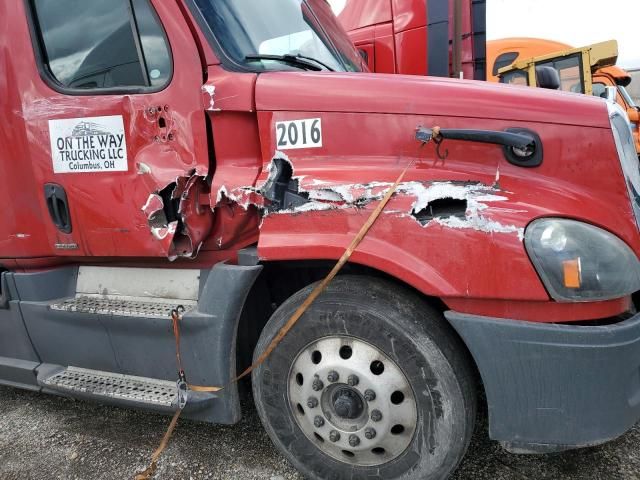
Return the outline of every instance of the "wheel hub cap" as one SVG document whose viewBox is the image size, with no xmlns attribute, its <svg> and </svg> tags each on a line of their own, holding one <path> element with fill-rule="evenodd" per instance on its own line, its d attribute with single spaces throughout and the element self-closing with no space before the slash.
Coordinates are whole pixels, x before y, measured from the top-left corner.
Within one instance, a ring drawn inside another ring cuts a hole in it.
<svg viewBox="0 0 640 480">
<path fill-rule="evenodd" d="M 365 408 L 364 400 L 355 389 L 348 387 L 344 387 L 336 390 L 332 396 L 333 409 L 336 415 L 344 419 L 352 420 L 362 416 Z"/>
<path fill-rule="evenodd" d="M 330 336 L 313 342 L 301 350 L 292 364 L 288 379 L 288 394 L 291 410 L 304 435 L 326 454 L 342 462 L 358 466 L 376 466 L 392 461 L 403 453 L 410 445 L 414 435 L 418 418 L 415 395 L 407 378 L 397 364 L 376 347 L 360 339 L 344 336 Z"/>
</svg>

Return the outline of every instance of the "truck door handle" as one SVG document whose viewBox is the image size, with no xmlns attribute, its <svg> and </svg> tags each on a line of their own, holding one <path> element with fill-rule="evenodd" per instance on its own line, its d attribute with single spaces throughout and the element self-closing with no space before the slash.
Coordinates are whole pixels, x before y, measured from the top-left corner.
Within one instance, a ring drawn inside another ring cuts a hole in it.
<svg viewBox="0 0 640 480">
<path fill-rule="evenodd" d="M 72 233 L 72 227 L 66 192 L 62 186 L 57 184 L 49 183 L 44 186 L 45 199 L 50 216 L 55 226 L 62 232 L 68 234 Z"/>
</svg>

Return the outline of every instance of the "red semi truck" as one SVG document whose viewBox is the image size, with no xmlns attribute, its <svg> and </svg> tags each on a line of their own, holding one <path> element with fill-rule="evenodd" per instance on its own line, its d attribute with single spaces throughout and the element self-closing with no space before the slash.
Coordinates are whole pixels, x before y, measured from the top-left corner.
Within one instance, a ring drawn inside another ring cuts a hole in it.
<svg viewBox="0 0 640 480">
<path fill-rule="evenodd" d="M 475 82 L 365 73 L 360 57 L 324 0 L 111 0 L 7 0 L 0 3 L 0 160 L 3 204 L 0 313 L 0 384 L 170 414 L 180 409 L 191 419 L 229 424 L 241 419 L 238 385 L 229 382 L 270 344 L 389 194 L 394 194 L 347 264 L 252 375 L 253 396 L 262 422 L 280 452 L 308 478 L 444 479 L 455 469 L 469 445 L 479 398 L 487 398 L 490 437 L 516 452 L 554 451 L 602 443 L 622 435 L 640 419 L 640 321 L 634 296 L 640 288 L 640 174 L 625 112 L 599 99 Z M 180 310 L 181 360 L 189 385 L 229 385 L 217 392 L 188 388 L 177 371 L 172 320 Z"/>
<path fill-rule="evenodd" d="M 486 34 L 486 0 L 330 0 L 336 14 L 358 49 L 372 72 L 450 77 L 485 80 Z"/>
</svg>

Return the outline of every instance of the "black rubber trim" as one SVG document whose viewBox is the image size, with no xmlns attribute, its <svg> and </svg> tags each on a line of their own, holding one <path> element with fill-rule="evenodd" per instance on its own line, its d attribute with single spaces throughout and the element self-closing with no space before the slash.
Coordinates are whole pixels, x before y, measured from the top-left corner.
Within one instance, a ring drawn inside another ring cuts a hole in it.
<svg viewBox="0 0 640 480">
<path fill-rule="evenodd" d="M 9 308 L 9 302 L 11 298 L 10 296 L 8 284 L 7 280 L 8 272 L 0 272 L 0 309 L 5 310 Z"/>
<path fill-rule="evenodd" d="M 600 444 L 618 437 L 633 427 L 640 418 L 640 313 L 617 324 L 601 326 L 583 326 L 560 324 L 547 324 L 470 315 L 449 311 L 444 314 L 461 337 L 474 358 L 481 375 L 486 394 L 489 411 L 489 429 L 491 438 L 521 450 L 540 451 L 562 450 Z"/>
</svg>

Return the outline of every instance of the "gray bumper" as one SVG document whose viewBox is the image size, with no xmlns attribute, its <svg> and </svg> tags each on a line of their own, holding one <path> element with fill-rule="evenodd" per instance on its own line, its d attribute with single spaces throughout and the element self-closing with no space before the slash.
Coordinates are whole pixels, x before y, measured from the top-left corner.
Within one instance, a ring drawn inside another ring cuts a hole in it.
<svg viewBox="0 0 640 480">
<path fill-rule="evenodd" d="M 553 451 L 599 444 L 620 436 L 640 421 L 640 314 L 620 323 L 607 326 L 581 326 L 553 325 L 475 316 L 446 311 L 445 316 L 463 339 L 475 360 L 484 383 L 489 411 L 489 428 L 491 438 L 504 443 L 510 450 L 533 452 Z"/>
</svg>

